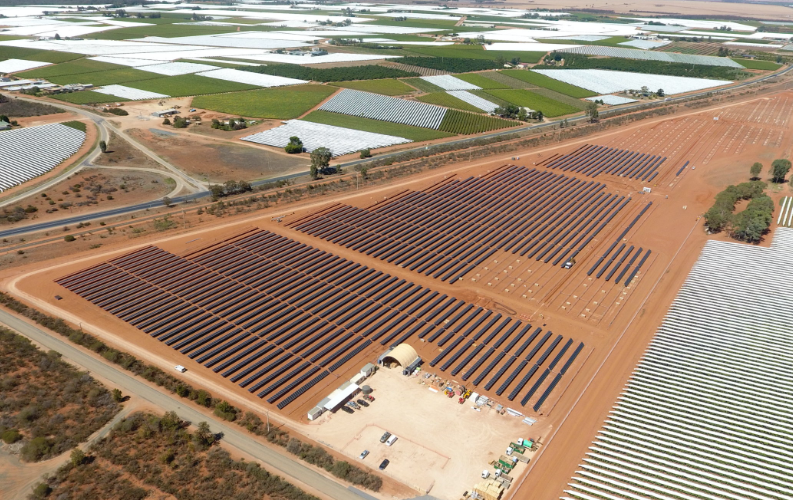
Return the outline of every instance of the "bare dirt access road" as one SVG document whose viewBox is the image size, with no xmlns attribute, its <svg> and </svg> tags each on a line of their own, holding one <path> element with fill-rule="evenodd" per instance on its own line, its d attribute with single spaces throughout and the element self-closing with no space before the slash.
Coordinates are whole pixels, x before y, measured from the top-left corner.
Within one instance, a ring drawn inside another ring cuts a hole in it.
<svg viewBox="0 0 793 500">
<path fill-rule="evenodd" d="M 205 415 L 191 408 L 175 398 L 152 387 L 113 366 L 105 364 L 70 344 L 41 329 L 26 322 L 5 311 L 0 311 L 0 322 L 19 333 L 44 346 L 60 353 L 67 359 L 93 373 L 110 381 L 124 392 L 137 395 L 166 411 L 175 411 L 182 419 L 192 422 L 208 421 L 214 433 L 222 433 L 224 442 L 260 460 L 282 473 L 287 480 L 307 485 L 314 489 L 335 500 L 359 500 L 370 497 L 359 494 L 356 489 L 344 486 L 303 465 L 288 458 L 260 443 L 249 435 L 210 416 Z"/>
</svg>

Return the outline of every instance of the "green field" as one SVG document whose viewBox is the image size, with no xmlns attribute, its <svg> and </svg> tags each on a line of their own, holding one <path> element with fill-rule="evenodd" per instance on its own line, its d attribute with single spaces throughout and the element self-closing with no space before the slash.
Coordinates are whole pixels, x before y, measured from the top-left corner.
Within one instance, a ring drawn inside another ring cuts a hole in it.
<svg viewBox="0 0 793 500">
<path fill-rule="evenodd" d="M 434 57 L 459 58 L 472 59 L 481 59 L 494 60 L 500 56 L 504 57 L 507 61 L 517 58 L 522 62 L 531 63 L 537 63 L 547 52 L 505 51 L 499 51 L 485 50 L 479 45 L 447 45 L 445 46 L 411 46 L 405 49 L 408 52 L 418 55 L 424 55 Z"/>
<path fill-rule="evenodd" d="M 82 122 L 78 121 L 69 121 L 65 122 L 62 122 L 61 124 L 81 131 L 86 133 L 86 124 Z"/>
<path fill-rule="evenodd" d="M 407 78 L 402 81 L 410 85 L 423 92 L 429 93 L 442 92 L 445 90 L 427 81 L 420 78 Z"/>
<path fill-rule="evenodd" d="M 78 59 L 84 55 L 72 53 L 51 51 L 44 51 L 37 49 L 32 49 L 8 46 L 0 46 L 0 60 L 13 59 L 11 58 L 45 62 L 58 63 Z"/>
<path fill-rule="evenodd" d="M 161 77 L 161 75 L 132 68 L 122 67 L 122 69 L 77 74 L 73 74 L 49 77 L 49 81 L 56 84 L 63 85 L 77 83 L 91 83 L 96 87 L 106 85 L 119 84 L 126 85 L 127 83 Z"/>
<path fill-rule="evenodd" d="M 62 101 L 74 104 L 90 104 L 97 103 L 118 102 L 129 101 L 126 99 L 91 91 L 80 91 L 78 92 L 52 95 L 52 98 Z"/>
<path fill-rule="evenodd" d="M 236 31 L 236 27 L 232 26 L 212 26 L 192 25 L 160 24 L 158 25 L 122 28 L 94 33 L 84 36 L 88 39 L 107 40 L 120 40 L 140 38 L 151 36 L 168 37 L 178 37 L 189 36 L 210 35 L 228 33 Z M 253 30 L 264 31 L 253 28 L 261 28 L 259 27 L 252 27 Z"/>
<path fill-rule="evenodd" d="M 514 88 L 518 89 L 523 88 L 536 88 L 536 86 L 524 81 L 509 76 L 499 71 L 491 71 L 489 72 L 482 73 L 486 78 L 494 80 L 498 84 L 502 86 L 497 88 Z"/>
<path fill-rule="evenodd" d="M 194 75 L 179 75 L 181 76 L 163 77 L 147 80 L 136 81 L 129 85 L 130 87 L 168 95 L 173 97 L 190 96 L 251 90 L 258 88 L 257 86 L 226 81 L 218 79 Z"/>
<path fill-rule="evenodd" d="M 483 89 L 492 89 L 509 88 L 509 86 L 484 76 L 490 73 L 496 73 L 494 72 L 487 72 L 482 74 L 476 73 L 468 73 L 455 75 L 457 78 L 477 86 Z"/>
<path fill-rule="evenodd" d="M 477 115 L 455 110 L 448 110 L 440 126 L 440 130 L 457 134 L 475 134 L 515 126 L 520 125 L 520 122 L 491 117 L 484 115 Z"/>
<path fill-rule="evenodd" d="M 569 40 L 555 39 L 545 39 L 537 38 L 535 41 L 545 43 L 567 44 L 586 45 L 593 45 L 617 47 L 623 47 L 617 44 L 630 41 L 632 39 L 622 36 L 614 36 L 598 41 Z"/>
<path fill-rule="evenodd" d="M 85 59 L 81 59 L 73 61 L 35 69 L 21 73 L 18 75 L 27 78 L 41 78 L 48 79 L 58 76 L 84 74 L 89 73 L 110 71 L 129 68 L 124 66 Z"/>
<path fill-rule="evenodd" d="M 534 88 L 530 89 L 531 92 L 571 106 L 579 110 L 583 110 L 586 109 L 587 102 L 560 93 L 546 88 Z"/>
<path fill-rule="evenodd" d="M 540 87 L 546 88 L 575 98 L 583 98 L 597 95 L 597 94 L 585 89 L 556 80 L 536 72 L 528 70 L 506 70 L 501 72 L 506 75 Z"/>
<path fill-rule="evenodd" d="M 736 62 L 748 69 L 763 70 L 774 71 L 780 68 L 781 65 L 770 61 L 756 60 L 735 58 L 731 58 Z"/>
<path fill-rule="evenodd" d="M 331 82 L 330 85 L 385 95 L 394 96 L 409 94 L 415 91 L 413 88 L 399 80 L 393 79 L 380 79 L 376 80 L 349 81 L 341 82 Z"/>
<path fill-rule="evenodd" d="M 475 113 L 481 113 L 481 110 L 445 92 L 441 92 L 435 93 L 424 94 L 417 99 L 426 103 L 433 104 L 449 108 L 452 108 Z"/>
<path fill-rule="evenodd" d="M 246 117 L 280 119 L 292 119 L 297 118 L 310 110 L 336 91 L 335 87 L 323 85 L 299 85 L 286 87 L 265 89 L 223 94 L 199 96 L 193 99 L 191 106 Z"/>
<path fill-rule="evenodd" d="M 308 121 L 370 132 L 406 138 L 417 142 L 444 138 L 453 136 L 454 134 L 436 130 L 359 117 L 340 114 L 323 111 L 314 111 L 302 119 Z"/>
<path fill-rule="evenodd" d="M 528 90 L 514 89 L 502 90 L 497 89 L 487 91 L 487 93 L 510 102 L 519 106 L 541 111 L 545 116 L 552 117 L 575 113 L 578 109 L 569 105 L 532 92 Z"/>
</svg>

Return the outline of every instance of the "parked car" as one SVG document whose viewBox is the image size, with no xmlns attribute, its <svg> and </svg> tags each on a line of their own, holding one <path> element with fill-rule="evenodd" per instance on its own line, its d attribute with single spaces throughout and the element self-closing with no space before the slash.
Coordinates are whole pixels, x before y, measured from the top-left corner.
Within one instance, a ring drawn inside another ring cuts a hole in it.
<svg viewBox="0 0 793 500">
<path fill-rule="evenodd" d="M 368 456 L 369 452 L 368 450 L 364 450 L 359 456 L 359 459 L 363 460 L 364 459 Z"/>
<path fill-rule="evenodd" d="M 364 398 L 371 402 L 372 402 L 376 399 L 373 396 L 369 395 L 364 395 Z"/>
<path fill-rule="evenodd" d="M 398 438 L 397 436 L 393 435 L 391 435 L 387 440 L 385 444 L 388 446 L 390 446 L 394 444 L 394 443 Z"/>
<path fill-rule="evenodd" d="M 352 408 L 345 406 L 343 406 L 341 407 L 342 411 L 343 411 L 350 414 L 354 414 L 354 410 Z"/>
<path fill-rule="evenodd" d="M 380 471 L 381 470 L 383 470 L 389 465 L 390 461 L 388 459 L 384 459 L 379 466 Z"/>
<path fill-rule="evenodd" d="M 367 407 L 369 406 L 369 403 L 368 403 L 362 399 L 359 399 L 355 402 L 362 406 Z"/>
<path fill-rule="evenodd" d="M 181 373 L 183 373 L 187 371 L 186 368 L 181 365 L 176 365 L 175 368 L 175 370 Z"/>
<path fill-rule="evenodd" d="M 386 431 L 380 439 L 380 443 L 384 443 L 391 437 L 391 433 L 387 432 Z"/>
</svg>

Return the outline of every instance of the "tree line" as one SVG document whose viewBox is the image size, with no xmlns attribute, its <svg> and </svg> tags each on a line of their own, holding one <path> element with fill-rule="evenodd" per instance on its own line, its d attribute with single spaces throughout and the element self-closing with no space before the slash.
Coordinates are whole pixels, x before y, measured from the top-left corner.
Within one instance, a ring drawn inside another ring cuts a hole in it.
<svg viewBox="0 0 793 500">
<path fill-rule="evenodd" d="M 368 65 L 331 68 L 312 68 L 304 66 L 289 64 L 272 64 L 265 66 L 257 66 L 243 67 L 238 69 L 251 72 L 319 82 L 328 82 L 360 80 L 413 77 L 419 76 L 418 73 L 377 65 Z"/>
<path fill-rule="evenodd" d="M 403 64 L 433 69 L 455 73 L 461 73 L 501 68 L 504 66 L 505 60 L 472 59 L 444 57 L 414 57 L 413 56 L 400 58 L 399 63 Z"/>
</svg>

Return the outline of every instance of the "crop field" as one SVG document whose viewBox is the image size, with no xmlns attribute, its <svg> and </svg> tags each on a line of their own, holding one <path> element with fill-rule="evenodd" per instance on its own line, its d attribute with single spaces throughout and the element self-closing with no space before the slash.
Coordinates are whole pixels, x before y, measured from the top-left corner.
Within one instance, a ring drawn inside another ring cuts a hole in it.
<svg viewBox="0 0 793 500">
<path fill-rule="evenodd" d="M 592 97 L 596 94 L 586 89 L 562 82 L 533 71 L 528 70 L 505 70 L 500 73 L 512 78 L 520 80 L 532 85 L 548 89 L 571 97 L 578 98 Z"/>
<path fill-rule="evenodd" d="M 172 96 L 172 97 L 187 96 L 196 96 L 206 94 L 211 94 L 249 90 L 257 88 L 256 86 L 193 75 L 181 75 L 181 76 L 157 78 L 133 82 L 130 86 L 140 89 Z"/>
<path fill-rule="evenodd" d="M 62 63 L 83 57 L 83 55 L 74 53 L 50 51 L 9 46 L 0 46 L 0 60 L 5 59 L 22 59 L 55 63 Z"/>
<path fill-rule="evenodd" d="M 263 89 L 223 94 L 198 96 L 193 99 L 192 106 L 199 108 L 241 116 L 259 118 L 284 119 L 294 119 L 309 111 L 337 90 L 333 87 L 322 85 L 297 85 L 288 87 Z"/>
<path fill-rule="evenodd" d="M 793 411 L 789 398 L 779 397 L 790 389 L 790 373 L 778 367 L 791 365 L 789 321 L 784 307 L 793 297 L 789 284 L 793 276 L 790 265 L 780 266 L 769 272 L 768 263 L 786 259 L 793 247 L 793 229 L 778 228 L 770 248 L 719 241 L 708 241 L 663 322 L 591 446 L 587 450 L 571 482 L 565 486 L 565 494 L 573 498 L 633 498 L 640 487 L 644 498 L 690 498 L 683 492 L 708 491 L 708 498 L 780 498 L 793 489 L 793 480 L 788 467 L 793 440 L 783 417 Z M 751 440 L 754 446 L 735 454 L 733 443 Z M 748 296 L 744 289 L 763 291 Z"/>
<path fill-rule="evenodd" d="M 62 85 L 78 83 L 91 83 L 96 87 L 105 85 L 120 84 L 124 84 L 141 80 L 146 80 L 159 77 L 159 75 L 133 68 L 123 68 L 105 71 L 97 71 L 89 73 L 82 73 L 54 76 L 47 78 L 50 82 Z"/>
<path fill-rule="evenodd" d="M 502 51 L 484 50 L 480 45 L 455 45 L 451 46 L 430 47 L 420 46 L 410 47 L 409 52 L 419 55 L 435 57 L 452 58 L 479 59 L 494 60 L 500 56 L 508 60 L 518 58 L 521 62 L 532 63 L 537 63 L 545 54 L 545 52 L 507 51 Z"/>
<path fill-rule="evenodd" d="M 595 56 L 601 56 L 630 59 L 689 64 L 694 65 L 730 67 L 739 68 L 740 64 L 728 58 L 720 57 L 698 55 L 680 54 L 670 52 L 652 51 L 637 49 L 629 49 L 610 47 L 588 46 L 580 47 L 562 50 L 562 52 Z"/>
<path fill-rule="evenodd" d="M 771 71 L 775 71 L 781 67 L 781 65 L 771 61 L 757 60 L 747 59 L 733 58 L 733 60 L 737 62 L 747 69 L 762 70 Z"/>
<path fill-rule="evenodd" d="M 38 78 L 51 79 L 52 77 L 70 75 L 81 75 L 90 73 L 110 71 L 124 69 L 128 69 L 123 66 L 97 61 L 86 59 L 80 59 L 51 66 L 36 69 L 21 73 L 18 76 L 26 78 Z M 57 54 L 57 52 L 51 52 Z"/>
<path fill-rule="evenodd" d="M 482 110 L 452 95 L 445 92 L 440 92 L 436 93 L 427 94 L 417 97 L 417 99 L 423 102 L 460 110 L 476 113 L 482 112 Z"/>
<path fill-rule="evenodd" d="M 454 76 L 459 79 L 472 84 L 482 89 L 491 89 L 510 88 L 510 86 L 504 83 L 488 78 L 491 73 L 495 74 L 496 72 L 487 72 L 482 74 L 476 73 L 459 74 Z"/>
<path fill-rule="evenodd" d="M 573 107 L 579 110 L 586 110 L 586 103 L 582 100 L 545 88 L 538 88 L 529 89 L 530 92 L 546 97 L 550 99 Z M 596 96 L 592 96 L 593 99 Z"/>
<path fill-rule="evenodd" d="M 442 131 L 390 122 L 340 114 L 317 110 L 305 116 L 302 120 L 308 121 L 352 129 L 406 138 L 416 142 L 452 137 L 455 134 Z"/>
<path fill-rule="evenodd" d="M 364 80 L 358 81 L 330 82 L 330 85 L 379 94 L 390 96 L 397 96 L 409 94 L 415 91 L 412 87 L 400 80 L 392 79 L 380 79 L 378 80 Z"/>
<path fill-rule="evenodd" d="M 320 107 L 321 110 L 343 114 L 387 121 L 420 127 L 438 129 L 441 122 L 447 110 L 444 108 L 419 102 L 400 99 L 348 89 L 344 89 Z"/>
<path fill-rule="evenodd" d="M 148 36 L 171 37 L 210 35 L 221 33 L 230 33 L 236 31 L 236 27 L 232 26 L 211 26 L 168 24 L 160 24 L 158 25 L 122 28 L 89 34 L 84 37 L 88 39 L 105 40 L 122 40 L 139 38 L 143 38 Z M 263 27 L 253 26 L 247 29 L 256 30 L 264 30 Z"/>
<path fill-rule="evenodd" d="M 657 50 L 672 52 L 678 52 L 682 54 L 703 55 L 716 55 L 719 49 L 724 47 L 721 43 L 695 42 L 675 41 Z"/>
<path fill-rule="evenodd" d="M 522 107 L 527 107 L 533 110 L 537 110 L 542 111 L 545 116 L 552 117 L 560 116 L 577 112 L 580 109 L 558 101 L 549 98 L 525 89 L 506 89 L 502 90 L 496 89 L 487 91 L 487 93 Z"/>
<path fill-rule="evenodd" d="M 74 104 L 86 104 L 129 101 L 126 99 L 93 91 L 79 91 L 79 92 L 56 94 L 52 95 L 52 98 L 62 101 Z"/>
<path fill-rule="evenodd" d="M 653 90 L 662 89 L 668 95 L 678 94 L 722 86 L 733 82 L 721 80 L 640 73 L 594 69 L 543 70 L 538 70 L 545 75 L 563 82 L 587 88 L 599 94 L 608 94 L 633 89 L 640 89 L 643 85 Z M 496 90 L 491 92 L 495 93 L 500 91 Z"/>
<path fill-rule="evenodd" d="M 300 137 L 304 148 L 308 152 L 312 152 L 319 148 L 328 148 L 333 156 L 339 156 L 356 152 L 366 149 L 371 150 L 410 142 L 408 139 L 389 135 L 380 134 L 334 126 L 303 120 L 290 120 L 283 125 L 241 138 L 241 140 L 284 149 L 290 142 L 292 137 Z"/>
<path fill-rule="evenodd" d="M 500 86 L 494 88 L 511 88 L 515 89 L 532 88 L 536 88 L 536 86 L 527 82 L 507 75 L 500 71 L 484 72 L 481 75 L 488 79 L 496 82 L 496 84 Z"/>
<path fill-rule="evenodd" d="M 482 114 L 477 115 L 457 110 L 448 110 L 439 128 L 439 130 L 456 134 L 476 134 L 520 125 L 520 122 L 487 116 Z"/>
<path fill-rule="evenodd" d="M 408 78 L 408 79 L 401 80 L 421 91 L 427 93 L 434 93 L 443 92 L 444 90 L 440 87 L 420 78 Z"/>
</svg>

